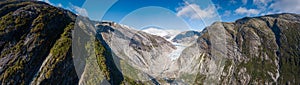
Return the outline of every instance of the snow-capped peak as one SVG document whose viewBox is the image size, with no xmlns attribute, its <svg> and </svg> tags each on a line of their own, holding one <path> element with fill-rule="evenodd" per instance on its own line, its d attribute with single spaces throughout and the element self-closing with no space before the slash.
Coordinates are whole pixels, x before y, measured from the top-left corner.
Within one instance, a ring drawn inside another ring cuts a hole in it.
<svg viewBox="0 0 300 85">
<path fill-rule="evenodd" d="M 151 27 L 147 28 L 142 30 L 142 31 L 150 34 L 160 36 L 168 40 L 169 41 L 174 37 L 182 31 L 176 30 L 167 30 L 159 28 Z"/>
</svg>

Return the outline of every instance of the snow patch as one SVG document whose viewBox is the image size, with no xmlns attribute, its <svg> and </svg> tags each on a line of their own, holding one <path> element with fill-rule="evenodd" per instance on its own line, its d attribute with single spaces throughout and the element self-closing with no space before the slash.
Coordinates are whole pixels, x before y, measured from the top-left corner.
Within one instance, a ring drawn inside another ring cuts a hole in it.
<svg viewBox="0 0 300 85">
<path fill-rule="evenodd" d="M 182 31 L 176 30 L 167 30 L 156 28 L 150 27 L 152 28 L 143 29 L 142 31 L 150 34 L 160 36 L 164 38 L 169 41 L 171 41 L 175 36 L 181 32 Z"/>
</svg>

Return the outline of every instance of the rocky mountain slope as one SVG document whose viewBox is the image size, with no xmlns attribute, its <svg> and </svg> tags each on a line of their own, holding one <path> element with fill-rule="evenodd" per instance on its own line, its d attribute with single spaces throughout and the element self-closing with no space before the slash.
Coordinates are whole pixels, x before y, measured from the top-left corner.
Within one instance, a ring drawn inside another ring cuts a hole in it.
<svg viewBox="0 0 300 85">
<path fill-rule="evenodd" d="M 198 38 L 200 35 L 201 37 L 201 33 L 196 31 L 185 31 L 183 32 L 182 32 L 178 34 L 173 38 L 172 39 L 171 41 L 174 42 L 184 44 L 191 44 L 195 42 Z"/>
<path fill-rule="evenodd" d="M 119 58 L 135 68 L 140 70 L 150 75 L 155 76 L 167 76 L 161 73 L 170 68 L 166 68 L 165 66 L 168 66 L 171 62 L 171 58 L 167 57 L 172 51 L 176 49 L 176 47 L 162 37 L 156 35 L 152 35 L 144 32 L 143 31 L 139 31 L 124 25 L 115 24 L 110 26 L 106 26 L 101 24 L 97 26 L 99 27 L 98 33 L 101 33 L 101 37 L 103 37 L 103 39 L 108 45 L 113 52 L 114 52 L 115 56 Z"/>
<path fill-rule="evenodd" d="M 102 22 L 92 21 L 85 17 L 77 16 L 70 12 L 60 8 L 54 7 L 42 2 L 32 1 L 1 1 L 0 6 L 0 79 L 1 84 L 87 84 L 111 84 L 116 85 L 123 84 L 127 85 L 136 84 L 299 84 L 300 62 L 300 15 L 294 14 L 279 14 L 256 17 L 246 17 L 230 23 L 222 22 L 217 22 L 203 30 L 199 36 L 195 33 L 197 35 L 196 42 L 190 46 L 186 47 L 180 51 L 175 51 L 180 48 L 162 37 L 154 35 L 112 22 Z M 173 59 L 170 57 L 175 52 L 180 57 Z M 183 41 L 191 38 L 184 36 Z M 188 36 L 189 32 L 184 33 Z"/>
<path fill-rule="evenodd" d="M 269 15 L 260 17 L 248 17 L 240 19 L 235 22 L 231 23 L 227 23 L 215 22 L 212 26 L 205 28 L 209 31 L 203 34 L 199 39 L 198 37 L 197 43 L 190 47 L 186 49 L 180 57 L 179 62 L 183 69 L 194 68 L 190 70 L 181 70 L 181 73 L 183 76 L 189 74 L 187 73 L 195 72 L 197 75 L 193 82 L 194 83 L 203 83 L 210 84 L 208 83 L 225 84 L 299 84 L 299 55 L 300 51 L 299 49 L 300 41 L 299 43 L 300 27 L 300 16 L 295 14 L 277 14 L 273 15 Z M 219 32 L 215 32 L 216 29 L 219 29 Z M 187 62 L 194 62 L 192 63 L 185 63 Z M 220 36 L 214 34 L 216 34 L 222 35 Z M 205 56 L 198 56 L 203 55 Z"/>
<path fill-rule="evenodd" d="M 136 64 L 128 64 L 135 68 L 139 68 L 140 71 L 134 74 L 145 73 L 152 76 L 162 84 L 166 84 L 166 81 L 173 81 L 172 84 L 299 84 L 298 80 L 299 66 L 299 37 L 299 22 L 300 16 L 295 14 L 277 14 L 273 15 L 269 15 L 260 17 L 247 17 L 231 23 L 221 22 L 217 22 L 205 29 L 194 44 L 184 49 L 180 55 L 179 59 L 174 59 L 176 63 L 163 60 L 173 64 L 167 66 L 168 69 L 161 71 L 162 68 L 156 68 L 160 71 L 146 71 L 152 69 L 142 68 L 142 65 L 135 67 Z M 141 62 L 158 61 L 152 66 L 165 66 L 165 63 L 158 63 L 160 60 L 155 60 L 156 56 L 144 55 L 140 54 L 146 54 L 138 51 L 140 50 L 136 50 L 126 51 L 132 47 L 121 47 L 119 46 L 126 46 L 127 43 L 123 45 L 119 45 L 121 40 L 115 40 L 119 34 L 115 34 L 116 32 L 111 31 L 107 34 L 101 34 L 112 37 L 103 40 L 109 43 L 116 41 L 117 44 L 112 43 L 110 46 L 114 52 L 123 52 L 116 50 L 125 49 L 123 54 L 135 54 L 135 51 L 139 52 L 137 55 L 127 56 L 129 58 L 133 56 L 145 60 Z M 120 30 L 127 29 L 126 31 L 131 30 L 124 27 L 115 26 L 108 26 L 115 30 Z M 140 38 L 138 39 L 144 39 L 139 42 L 147 41 L 148 37 Z M 121 53 L 115 53 L 119 57 L 126 56 Z M 121 32 L 121 33 L 141 35 L 138 33 L 132 33 Z M 157 76 L 158 72 L 162 73 L 162 76 Z M 163 49 L 159 51 L 169 52 L 167 50 Z M 164 55 L 159 58 L 169 57 Z M 155 59 L 143 59 L 149 57 Z M 142 61 L 129 61 L 132 62 L 140 62 Z M 137 38 L 131 38 L 131 40 L 135 40 Z M 120 47 L 120 48 L 114 48 L 114 46 Z M 103 27 L 99 28 L 103 30 Z M 143 43 L 141 46 L 145 46 Z"/>
<path fill-rule="evenodd" d="M 72 58 L 71 47 L 71 38 L 70 33 L 73 28 L 74 22 L 76 16 L 72 13 L 68 11 L 58 8 L 49 5 L 43 2 L 29 1 L 1 1 L 0 4 L 0 50 L 1 54 L 0 61 L 0 81 L 2 85 L 9 84 L 42 84 L 46 83 L 69 84 L 76 84 L 78 81 L 73 64 Z"/>
</svg>

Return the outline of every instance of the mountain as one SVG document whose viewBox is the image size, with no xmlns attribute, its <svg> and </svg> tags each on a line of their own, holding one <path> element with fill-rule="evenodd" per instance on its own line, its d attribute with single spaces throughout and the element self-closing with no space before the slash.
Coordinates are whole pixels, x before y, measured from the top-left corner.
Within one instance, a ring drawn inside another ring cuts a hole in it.
<svg viewBox="0 0 300 85">
<path fill-rule="evenodd" d="M 120 41 L 127 41 L 130 39 L 123 38 L 123 40 L 116 40 L 118 35 L 136 34 L 139 38 L 132 37 L 131 40 L 133 40 L 137 43 L 145 42 L 152 43 L 149 41 L 157 41 L 158 37 L 155 39 L 151 39 L 147 33 L 131 32 L 125 33 L 123 29 L 127 31 L 133 31 L 133 29 L 128 28 L 116 25 L 117 26 L 107 26 L 114 30 L 101 35 L 111 36 L 111 37 L 103 40 L 109 43 L 116 42 L 111 44 L 110 45 L 115 55 L 123 60 L 126 60 L 123 56 L 133 60 L 137 57 L 141 61 L 133 61 L 127 60 L 130 64 L 125 64 L 137 68 L 134 74 L 140 75 L 145 74 L 152 76 L 159 84 L 165 84 L 172 80 L 171 84 L 291 84 L 298 84 L 297 80 L 299 71 L 299 53 L 299 44 L 297 36 L 299 36 L 299 15 L 293 14 L 277 14 L 273 15 L 270 15 L 258 17 L 247 17 L 230 23 L 224 22 L 216 22 L 202 31 L 201 34 L 196 32 L 190 31 L 196 35 L 192 36 L 198 36 L 195 43 L 190 46 L 184 48 L 182 51 L 176 52 L 177 45 L 168 43 L 167 46 L 172 46 L 172 44 L 176 47 L 175 52 L 179 54 L 179 57 L 174 59 L 168 60 L 168 57 L 174 55 L 174 53 L 169 51 L 173 49 L 161 47 L 162 44 L 155 44 L 159 47 L 153 52 L 160 52 L 159 54 L 151 53 L 150 49 L 145 52 L 137 50 L 130 50 L 134 45 L 129 45 L 129 47 L 125 47 L 128 43 L 121 45 Z M 139 76 L 133 79 L 140 79 L 148 76 Z M 147 62 L 156 63 L 148 67 Z M 183 32 L 186 36 L 190 36 L 188 32 Z M 137 46 L 142 48 L 146 43 Z M 139 62 L 145 62 L 145 64 L 136 64 Z M 155 54 L 155 56 L 147 55 L 143 54 Z M 120 32 L 126 34 L 117 34 Z M 160 59 L 156 60 L 158 55 Z M 126 55 L 134 54 L 130 56 L 126 56 Z M 168 56 L 164 55 L 166 54 L 171 54 Z M 163 68 L 156 66 L 164 66 Z M 103 29 L 103 26 L 98 28 Z M 123 30 L 123 31 L 116 31 L 118 30 Z M 290 46 L 292 48 L 286 48 Z M 145 65 L 148 68 L 144 68 Z"/>
<path fill-rule="evenodd" d="M 140 70 L 150 75 L 154 76 L 158 76 L 168 68 L 162 66 L 167 66 L 171 62 L 168 56 L 172 51 L 176 49 L 176 47 L 171 43 L 166 40 L 162 37 L 154 35 L 149 34 L 142 31 L 135 30 L 134 28 L 130 28 L 127 26 L 117 24 L 113 25 L 106 26 L 102 24 L 101 24 L 97 26 L 99 27 L 99 28 L 98 32 L 101 33 L 101 37 L 103 37 L 103 40 L 107 43 L 109 47 L 114 53 L 113 52 L 114 55 L 135 68 Z"/>
<path fill-rule="evenodd" d="M 181 70 L 181 74 L 184 76 L 193 73 L 197 74 L 191 83 L 202 83 L 207 84 L 211 83 L 218 84 L 299 84 L 298 79 L 299 81 L 299 49 L 300 41 L 299 43 L 300 21 L 300 15 L 284 13 L 285 14 L 277 14 L 258 17 L 246 17 L 231 23 L 223 22 L 217 22 L 206 28 L 207 32 L 202 34 L 195 44 L 184 50 L 178 61 L 182 69 L 193 68 L 188 70 Z M 191 62 L 193 63 L 186 63 Z"/>
<path fill-rule="evenodd" d="M 173 39 L 175 35 L 179 34 L 181 32 L 178 30 L 167 30 L 162 28 L 156 27 L 150 27 L 142 29 L 142 31 L 147 33 L 150 34 L 160 36 L 168 40 L 169 40 Z"/>
<path fill-rule="evenodd" d="M 177 35 L 178 37 L 173 38 L 174 42 L 163 37 L 165 36 L 154 35 L 155 31 L 146 32 L 142 30 L 137 30 L 128 26 L 112 22 L 104 22 L 92 21 L 86 17 L 78 16 L 66 10 L 52 6 L 46 3 L 35 1 L 2 1 L 0 4 L 0 71 L 0 81 L 2 85 L 11 84 L 106 84 L 111 84 L 115 85 L 124 84 L 126 85 L 137 84 L 237 84 L 299 84 L 300 66 L 300 37 L 300 15 L 287 13 L 270 15 L 255 17 L 246 17 L 233 22 L 216 22 L 206 28 L 201 32 L 191 31 L 183 32 Z M 187 42 L 196 41 L 192 44 L 182 48 L 179 41 Z"/>
<path fill-rule="evenodd" d="M 183 32 L 182 32 L 178 34 L 173 38 L 172 39 L 171 41 L 174 42 L 184 44 L 191 44 L 195 42 L 198 38 L 200 35 L 201 37 L 201 33 L 196 31 L 185 31 Z"/>
<path fill-rule="evenodd" d="M 74 84 L 78 83 L 78 78 L 76 74 L 75 69 L 73 65 L 71 46 L 71 31 L 74 25 L 74 21 L 76 17 L 73 13 L 56 7 L 51 6 L 47 3 L 35 1 L 1 1 L 0 4 L 0 50 L 1 54 L 0 59 L 0 81 L 2 85 L 9 84 L 45 84 L 49 83 L 58 84 Z"/>
</svg>

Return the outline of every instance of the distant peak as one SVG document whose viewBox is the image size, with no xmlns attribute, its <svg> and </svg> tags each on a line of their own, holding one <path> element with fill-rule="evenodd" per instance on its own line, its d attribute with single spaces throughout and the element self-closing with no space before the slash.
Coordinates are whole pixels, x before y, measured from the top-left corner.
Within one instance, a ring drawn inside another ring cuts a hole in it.
<svg viewBox="0 0 300 85">
<path fill-rule="evenodd" d="M 165 30 L 167 30 L 163 28 L 158 26 L 148 26 L 141 28 L 141 30 L 152 29 L 154 29 Z"/>
</svg>

